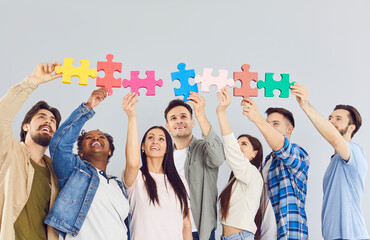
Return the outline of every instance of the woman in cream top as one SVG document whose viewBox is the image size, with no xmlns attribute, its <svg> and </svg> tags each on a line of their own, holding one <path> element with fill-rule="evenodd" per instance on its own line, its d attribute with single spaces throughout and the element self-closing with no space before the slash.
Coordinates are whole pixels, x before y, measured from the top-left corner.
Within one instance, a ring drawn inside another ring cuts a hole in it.
<svg viewBox="0 0 370 240">
<path fill-rule="evenodd" d="M 231 239 L 247 239 L 254 240 L 257 229 L 260 230 L 262 218 L 260 209 L 261 196 L 263 189 L 263 179 L 261 174 L 258 169 L 261 165 L 263 157 L 263 153 L 261 143 L 254 137 L 247 135 L 242 135 L 236 140 L 226 116 L 226 110 L 231 102 L 231 97 L 228 90 L 224 88 L 217 95 L 221 103 L 217 106 L 217 114 L 224 143 L 224 149 L 227 163 L 232 170 L 228 184 L 222 192 L 220 196 L 220 218 L 223 228 L 222 239 L 226 240 Z M 255 220 L 257 214 L 256 220 L 259 226 L 257 227 Z"/>
</svg>

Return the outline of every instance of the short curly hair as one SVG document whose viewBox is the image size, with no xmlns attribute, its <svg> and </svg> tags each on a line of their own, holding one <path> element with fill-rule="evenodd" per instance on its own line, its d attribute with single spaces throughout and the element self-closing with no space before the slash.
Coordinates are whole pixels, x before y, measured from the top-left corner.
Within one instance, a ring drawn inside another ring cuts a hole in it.
<svg viewBox="0 0 370 240">
<path fill-rule="evenodd" d="M 106 163 L 109 163 L 109 159 L 113 156 L 113 153 L 115 149 L 115 147 L 113 143 L 113 138 L 110 134 L 103 132 L 98 129 L 95 130 L 103 133 L 107 139 L 109 143 L 109 147 L 111 151 L 111 155 L 109 156 L 108 157 L 108 162 Z M 82 130 L 79 136 L 78 135 L 77 144 L 77 150 L 79 157 L 82 149 L 82 144 L 84 137 L 85 139 L 86 134 L 90 132 L 90 131 L 88 131 Z M 94 130 L 90 130 L 92 131 Z"/>
</svg>

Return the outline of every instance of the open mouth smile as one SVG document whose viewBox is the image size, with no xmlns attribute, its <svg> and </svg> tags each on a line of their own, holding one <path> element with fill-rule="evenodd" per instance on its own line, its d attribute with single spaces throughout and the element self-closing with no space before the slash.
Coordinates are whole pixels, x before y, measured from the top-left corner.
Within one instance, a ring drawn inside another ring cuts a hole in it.
<svg viewBox="0 0 370 240">
<path fill-rule="evenodd" d="M 100 147 L 103 145 L 98 141 L 93 141 L 90 145 L 90 147 L 99 146 Z"/>
</svg>

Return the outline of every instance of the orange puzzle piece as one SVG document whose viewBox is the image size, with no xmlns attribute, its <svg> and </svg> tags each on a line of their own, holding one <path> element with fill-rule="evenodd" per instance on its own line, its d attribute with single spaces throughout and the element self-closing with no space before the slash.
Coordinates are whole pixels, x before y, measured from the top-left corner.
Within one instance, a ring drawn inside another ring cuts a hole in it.
<svg viewBox="0 0 370 240">
<path fill-rule="evenodd" d="M 242 96 L 243 98 L 250 97 L 257 97 L 258 95 L 258 89 L 257 87 L 253 88 L 251 88 L 250 83 L 252 81 L 258 82 L 258 72 L 249 72 L 250 66 L 249 64 L 243 64 L 241 68 L 243 72 L 234 72 L 233 75 L 234 81 L 236 81 L 240 80 L 241 82 L 241 87 L 239 88 L 234 87 L 233 94 L 233 96 Z"/>
</svg>

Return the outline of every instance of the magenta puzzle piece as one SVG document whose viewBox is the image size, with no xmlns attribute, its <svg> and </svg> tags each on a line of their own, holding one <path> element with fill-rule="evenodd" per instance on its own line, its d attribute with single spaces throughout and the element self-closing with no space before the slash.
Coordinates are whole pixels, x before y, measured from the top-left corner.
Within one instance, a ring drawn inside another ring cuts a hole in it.
<svg viewBox="0 0 370 240">
<path fill-rule="evenodd" d="M 112 88 L 121 88 L 121 78 L 114 78 L 114 72 L 118 71 L 117 72 L 121 73 L 122 69 L 122 63 L 118 62 L 112 62 L 112 61 L 114 57 L 112 54 L 107 54 L 106 57 L 107 61 L 106 62 L 98 61 L 97 64 L 97 71 L 104 71 L 105 75 L 104 78 L 97 77 L 96 82 L 96 86 L 99 87 L 104 87 L 108 90 L 108 95 L 111 95 L 113 92 Z"/>
<path fill-rule="evenodd" d="M 122 84 L 123 87 L 126 88 L 130 86 L 131 92 L 136 92 L 139 96 L 140 94 L 138 90 L 141 88 L 146 88 L 147 90 L 146 95 L 149 96 L 154 96 L 155 94 L 155 85 L 160 87 L 164 84 L 163 83 L 162 79 L 156 80 L 155 79 L 155 71 L 147 71 L 145 72 L 147 76 L 145 79 L 140 79 L 138 76 L 140 72 L 138 71 L 131 71 L 130 76 L 131 74 L 131 80 L 123 79 Z"/>
</svg>

